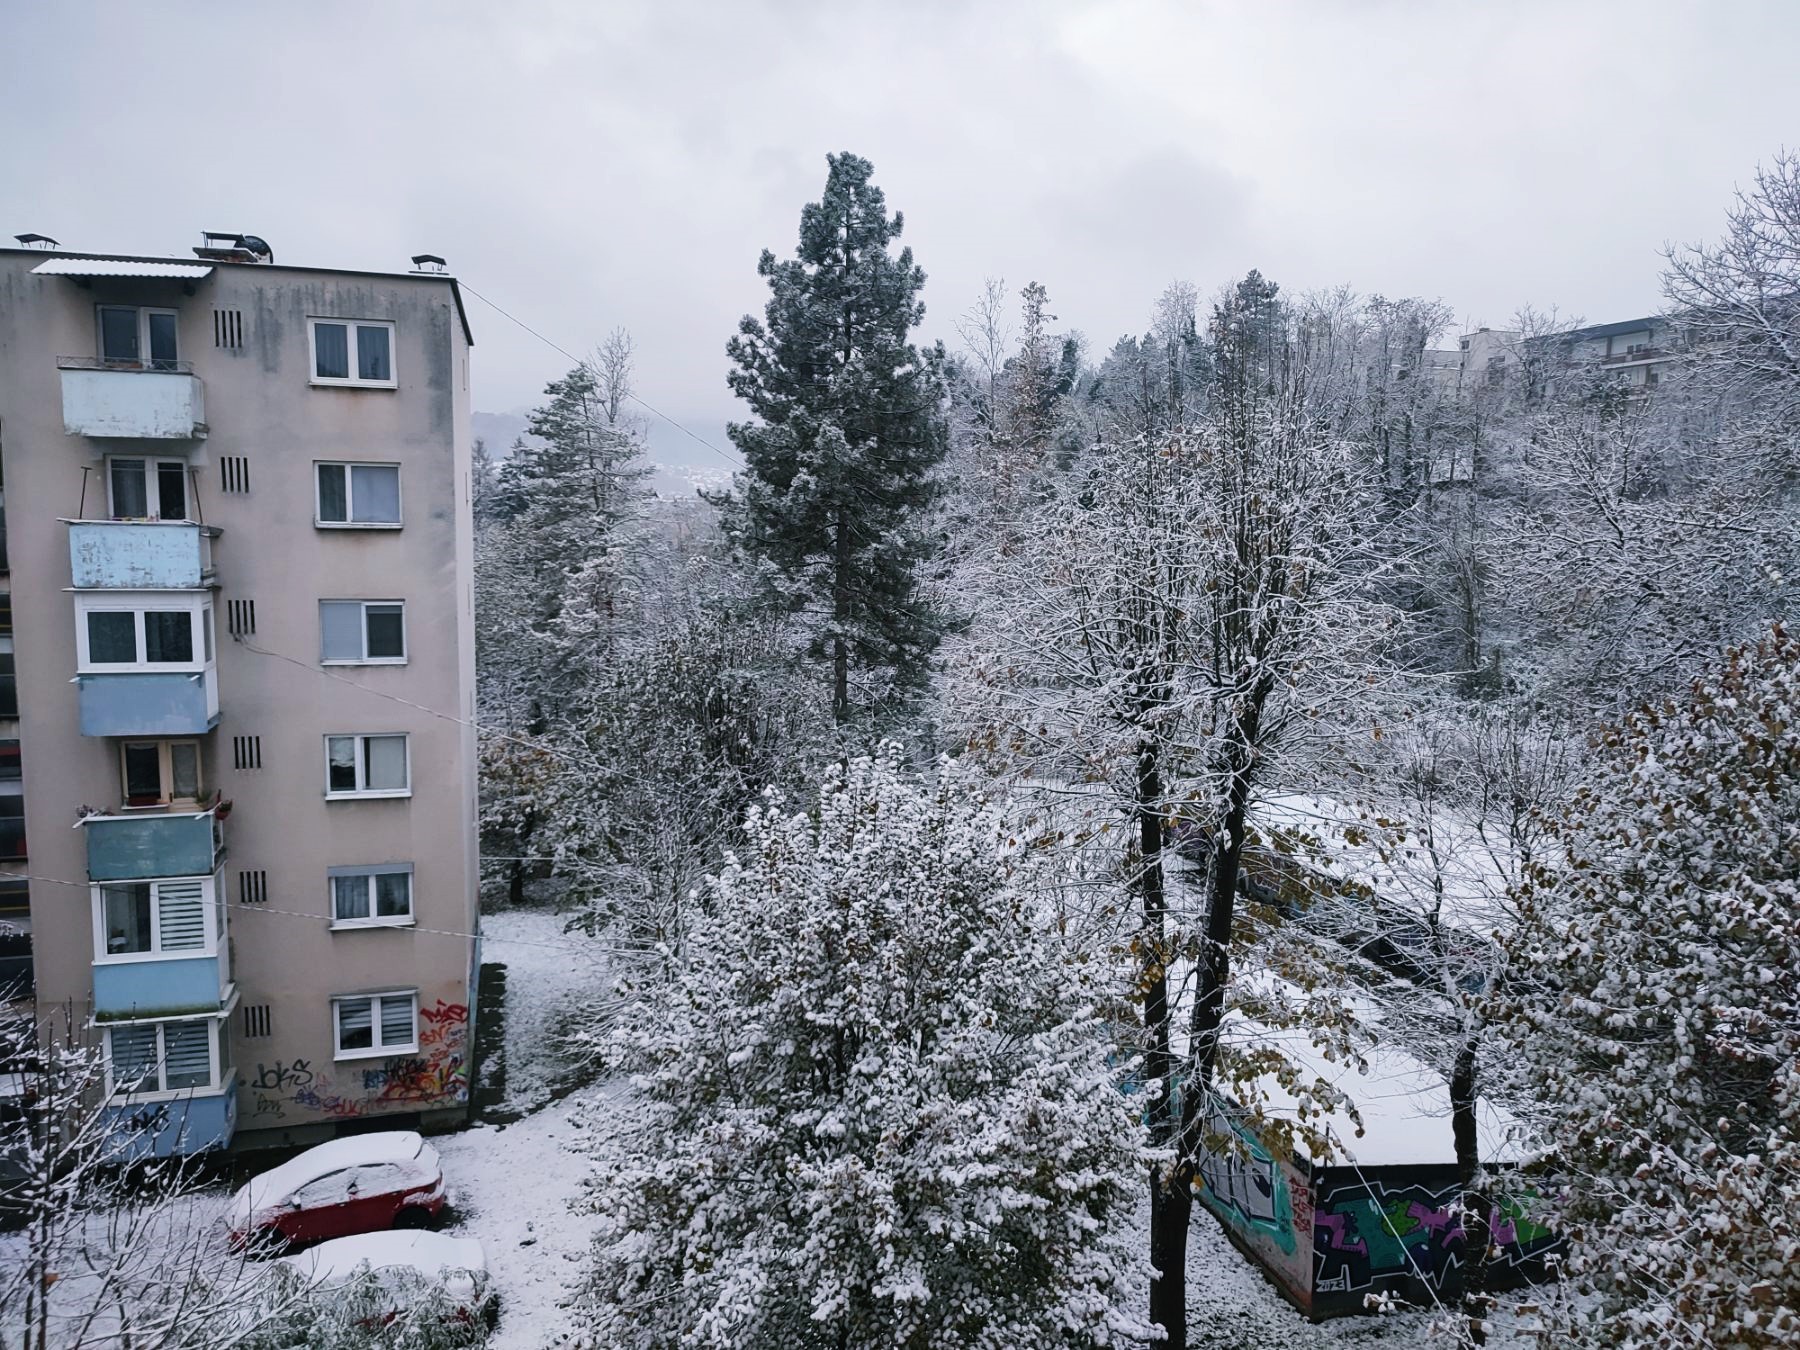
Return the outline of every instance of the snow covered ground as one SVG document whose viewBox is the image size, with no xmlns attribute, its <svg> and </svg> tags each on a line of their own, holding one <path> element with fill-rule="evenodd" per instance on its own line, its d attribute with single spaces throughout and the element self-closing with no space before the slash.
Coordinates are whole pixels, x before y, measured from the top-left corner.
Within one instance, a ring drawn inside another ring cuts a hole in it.
<svg viewBox="0 0 1800 1350">
<path fill-rule="evenodd" d="M 601 948 L 584 934 L 565 932 L 565 915 L 525 908 L 484 915 L 484 960 L 507 966 L 503 1045 L 507 1085 L 501 1115 L 524 1112 L 523 1118 L 504 1125 L 479 1124 L 462 1133 L 435 1138 L 451 1190 L 455 1220 L 445 1231 L 479 1238 L 486 1252 L 490 1273 L 501 1296 L 501 1319 L 492 1346 L 497 1350 L 538 1350 L 561 1343 L 570 1332 L 570 1319 L 564 1303 L 583 1266 L 593 1230 L 593 1219 L 572 1209 L 587 1171 L 574 1120 L 605 1120 L 605 1102 L 620 1090 L 616 1083 L 575 1087 L 577 1063 L 568 1038 L 582 1007 L 605 997 L 606 967 Z"/>
</svg>

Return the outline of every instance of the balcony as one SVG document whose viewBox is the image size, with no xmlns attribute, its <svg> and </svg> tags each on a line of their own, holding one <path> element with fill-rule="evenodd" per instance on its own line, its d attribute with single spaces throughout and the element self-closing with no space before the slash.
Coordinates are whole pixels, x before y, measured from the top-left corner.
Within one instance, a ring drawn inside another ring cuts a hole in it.
<svg viewBox="0 0 1800 1350">
<path fill-rule="evenodd" d="M 220 529 L 190 522 L 69 520 L 72 584 L 77 588 L 120 589 L 195 589 L 210 585 L 214 576 L 210 542 L 221 533 Z"/>
<path fill-rule="evenodd" d="M 214 874 L 225 857 L 224 829 L 216 805 L 204 811 L 88 816 L 82 823 L 87 832 L 87 863 L 90 880 L 98 882 L 200 876 Z"/>
<path fill-rule="evenodd" d="M 1673 359 L 1674 353 L 1668 349 L 1660 346 L 1640 346 L 1626 351 L 1605 355 L 1600 358 L 1600 365 L 1611 367 L 1634 364 L 1661 362 Z"/>
<path fill-rule="evenodd" d="M 223 1150 L 231 1144 L 237 1121 L 236 1074 L 220 1090 L 202 1089 L 164 1101 L 134 1102 L 128 1099 L 119 1105 L 107 1107 L 102 1114 L 103 1122 L 117 1149 L 119 1162 L 126 1163 Z"/>
<path fill-rule="evenodd" d="M 62 384 L 65 429 L 68 434 L 102 438 L 192 440 L 206 437 L 202 382 L 181 363 L 170 362 L 165 370 L 111 364 L 92 358 L 58 358 Z"/>
<path fill-rule="evenodd" d="M 223 957 L 218 955 L 195 955 L 112 963 L 96 962 L 92 968 L 95 1021 L 104 1022 L 135 1018 L 168 1017 L 217 1011 L 231 995 L 231 985 Z"/>
<path fill-rule="evenodd" d="M 77 686 L 80 734 L 97 737 L 152 737 L 204 735 L 216 725 L 220 713 L 215 667 L 209 666 L 202 671 L 93 673 L 74 676 Z"/>
</svg>

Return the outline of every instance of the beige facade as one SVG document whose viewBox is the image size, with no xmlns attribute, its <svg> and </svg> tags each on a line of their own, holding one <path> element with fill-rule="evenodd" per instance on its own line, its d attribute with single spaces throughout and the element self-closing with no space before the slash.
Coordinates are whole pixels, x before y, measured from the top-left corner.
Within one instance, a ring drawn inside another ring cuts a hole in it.
<svg viewBox="0 0 1800 1350">
<path fill-rule="evenodd" d="M 144 1149 L 187 1152 L 240 1138 L 307 1140 L 346 1119 L 462 1112 L 470 1089 L 477 920 L 468 331 L 454 280 L 426 273 L 378 274 L 278 266 L 231 249 L 198 259 L 126 259 L 19 248 L 0 251 L 0 419 L 28 861 L 0 865 L 27 872 L 37 1003 L 84 1008 L 114 1053 L 123 1115 L 148 1130 Z"/>
</svg>

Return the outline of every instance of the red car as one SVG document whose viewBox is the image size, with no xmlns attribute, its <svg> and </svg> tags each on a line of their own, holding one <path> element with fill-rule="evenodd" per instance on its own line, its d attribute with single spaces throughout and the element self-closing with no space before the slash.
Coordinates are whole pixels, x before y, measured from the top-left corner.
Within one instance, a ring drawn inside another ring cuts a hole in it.
<svg viewBox="0 0 1800 1350">
<path fill-rule="evenodd" d="M 320 1145 L 251 1180 L 233 1196 L 228 1212 L 231 1242 L 240 1248 L 258 1241 L 287 1248 L 316 1241 L 395 1228 L 428 1227 L 445 1205 L 445 1188 L 439 1156 L 416 1132 L 396 1131 L 349 1136 Z"/>
</svg>

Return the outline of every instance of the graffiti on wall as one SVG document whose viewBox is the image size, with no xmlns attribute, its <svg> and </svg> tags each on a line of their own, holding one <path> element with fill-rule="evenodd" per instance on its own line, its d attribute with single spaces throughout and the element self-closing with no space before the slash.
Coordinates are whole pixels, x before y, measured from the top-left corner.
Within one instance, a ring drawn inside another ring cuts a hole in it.
<svg viewBox="0 0 1800 1350">
<path fill-rule="evenodd" d="M 1216 1104 L 1209 1115 L 1208 1133 L 1236 1139 L 1236 1147 L 1202 1152 L 1195 1180 L 1195 1194 L 1227 1223 L 1298 1293 L 1306 1289 L 1313 1275 L 1303 1238 L 1313 1230 L 1312 1195 L 1304 1177 L 1292 1165 L 1276 1160 L 1253 1134 Z"/>
<path fill-rule="evenodd" d="M 314 1067 L 307 1058 L 258 1065 L 249 1085 L 255 1090 L 255 1113 L 263 1118 L 286 1119 L 288 1107 L 337 1119 L 349 1119 L 401 1104 L 420 1106 L 452 1106 L 468 1099 L 469 1010 L 466 1004 L 438 1000 L 433 1006 L 419 1008 L 418 1052 L 334 1072 Z"/>
<path fill-rule="evenodd" d="M 1453 1178 L 1422 1184 L 1389 1184 L 1377 1177 L 1359 1177 L 1353 1181 L 1321 1189 L 1314 1218 L 1314 1290 L 1320 1294 L 1360 1294 L 1419 1280 L 1440 1297 L 1453 1293 L 1464 1258 L 1465 1233 L 1460 1220 L 1460 1189 Z M 1506 1199 L 1494 1210 L 1491 1220 L 1494 1243 L 1500 1254 L 1489 1275 L 1498 1288 L 1527 1264 L 1541 1257 L 1554 1240 L 1552 1232 L 1531 1220 L 1520 1202 Z"/>
</svg>

